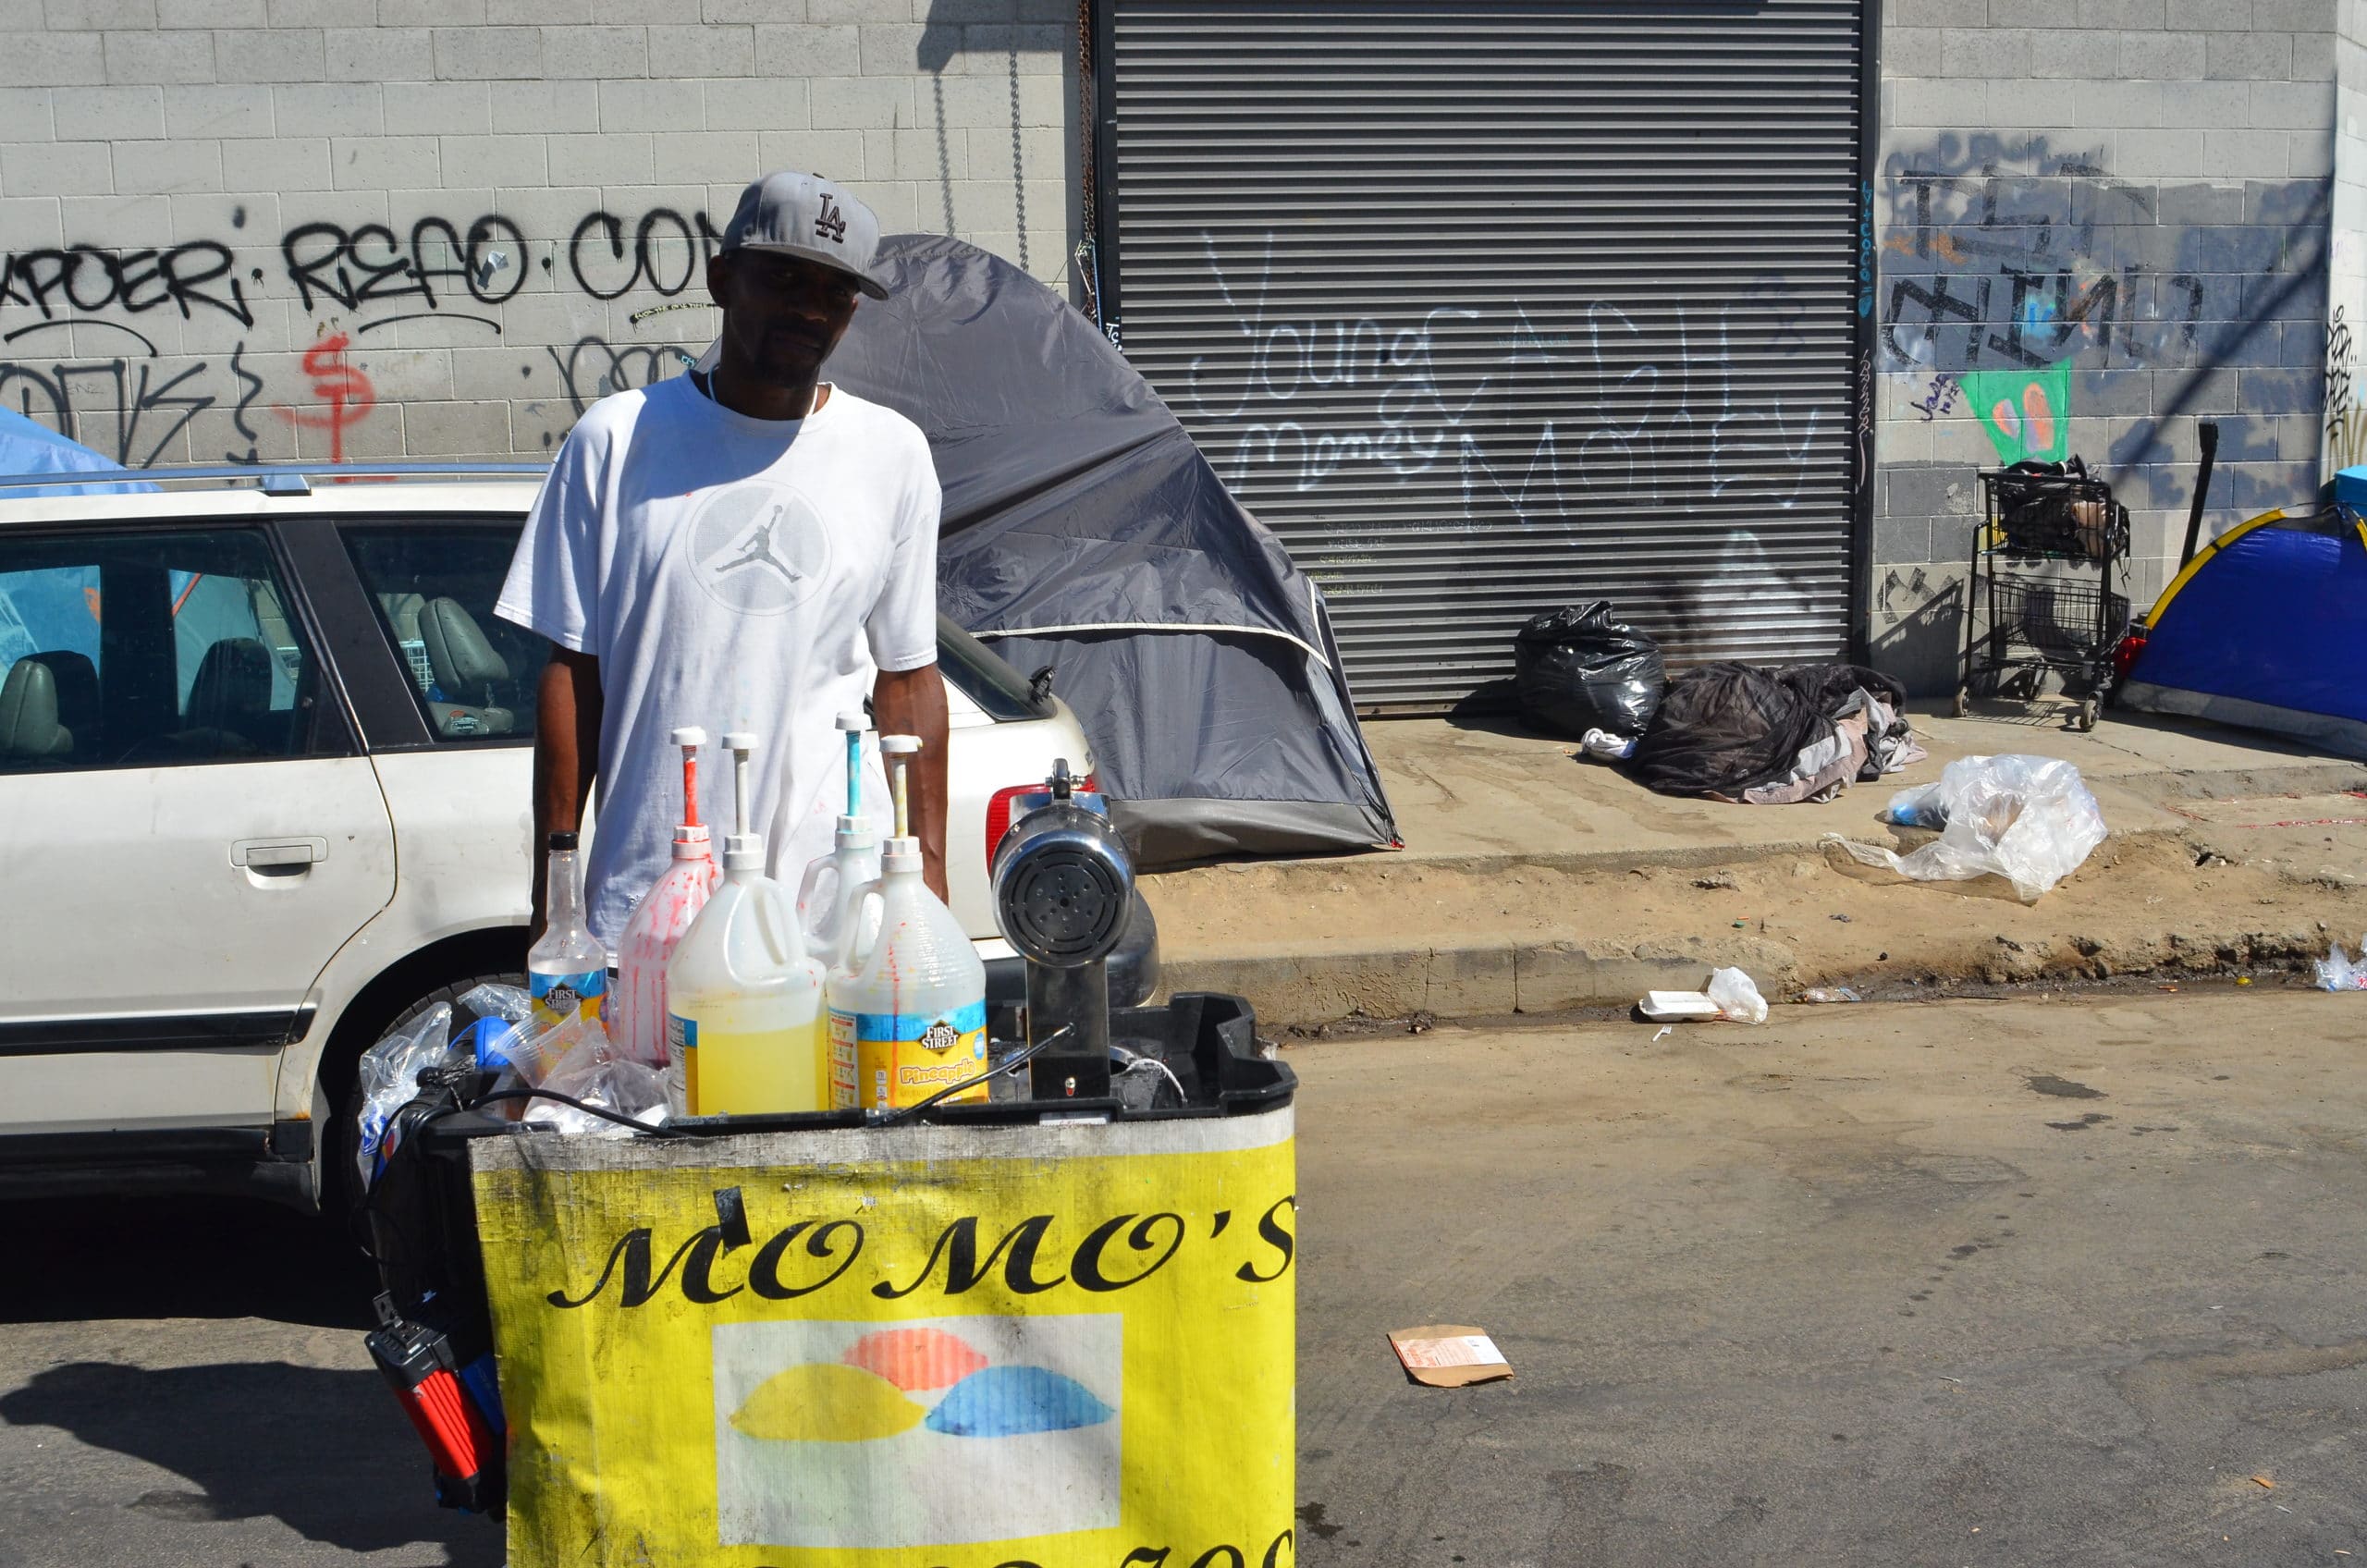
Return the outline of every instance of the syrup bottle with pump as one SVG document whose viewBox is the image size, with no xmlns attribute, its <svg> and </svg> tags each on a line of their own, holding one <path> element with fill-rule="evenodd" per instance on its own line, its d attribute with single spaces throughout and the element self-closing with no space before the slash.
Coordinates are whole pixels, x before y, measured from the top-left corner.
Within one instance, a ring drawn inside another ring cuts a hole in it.
<svg viewBox="0 0 2367 1568">
<path fill-rule="evenodd" d="M 607 975 L 607 953 L 588 929 L 578 863 L 579 834 L 571 832 L 551 832 L 547 838 L 546 920 L 545 934 L 531 948 L 526 963 L 533 1020 L 546 1027 L 554 1027 L 579 1016 L 599 1021 Z"/>
<path fill-rule="evenodd" d="M 857 1104 L 866 1109 L 892 1109 L 916 1103 L 952 1084 L 983 1074 L 987 1068 L 984 965 L 954 915 L 923 881 L 921 845 L 910 831 L 906 764 L 922 744 L 915 736 L 883 736 L 879 746 L 891 769 L 896 834 L 886 843 L 880 877 L 859 890 L 862 901 L 877 900 L 879 915 L 876 937 L 864 936 L 864 912 L 858 909 L 842 936 L 848 978 L 831 988 L 830 1024 L 833 1059 L 840 1071 L 852 1057 Z M 952 1102 L 984 1102 L 989 1096 L 986 1082 L 951 1097 Z"/>
<path fill-rule="evenodd" d="M 726 841 L 724 878 L 678 944 L 666 970 L 668 1052 L 680 1061 L 685 1108 L 691 1115 L 807 1112 L 828 1109 L 828 1085 L 824 1072 L 823 964 L 807 955 L 788 889 L 764 874 L 765 840 L 749 827 L 749 755 L 757 742 L 754 735 L 734 732 L 722 738 L 734 758 L 736 830 Z"/>
<path fill-rule="evenodd" d="M 862 812 L 862 739 L 868 723 L 861 712 L 838 715 L 837 727 L 846 740 L 846 810 L 838 819 L 833 852 L 810 864 L 800 885 L 798 905 L 810 952 L 825 958 L 828 967 L 826 996 L 833 995 L 852 979 L 851 954 L 857 941 L 856 924 L 867 925 L 859 937 L 867 946 L 877 928 L 878 904 L 863 900 L 863 890 L 880 877 L 879 836 Z M 842 1042 L 833 1034 L 826 1056 L 832 1107 L 843 1109 L 855 1105 L 854 1058 L 851 1036 Z"/>
<path fill-rule="evenodd" d="M 699 821 L 696 780 L 698 751 L 708 740 L 703 729 L 682 728 L 672 730 L 671 741 L 682 752 L 684 811 L 672 840 L 672 864 L 637 905 L 619 942 L 618 974 L 609 1017 L 613 1042 L 625 1058 L 660 1067 L 668 1063 L 666 973 L 671 956 L 722 878 L 712 853 L 710 830 Z"/>
</svg>

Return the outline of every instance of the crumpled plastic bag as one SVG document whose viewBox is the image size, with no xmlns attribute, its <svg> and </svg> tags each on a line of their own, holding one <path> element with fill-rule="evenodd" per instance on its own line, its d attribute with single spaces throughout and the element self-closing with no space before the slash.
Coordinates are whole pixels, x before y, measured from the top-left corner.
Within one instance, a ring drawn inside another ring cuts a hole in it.
<svg viewBox="0 0 2367 1568">
<path fill-rule="evenodd" d="M 2330 991 L 2360 990 L 2367 992 L 2367 937 L 2362 937 L 2362 952 L 2361 961 L 2354 964 L 2338 943 L 2332 945 L 2328 958 L 2315 962 L 2315 983 L 2318 988 Z"/>
<path fill-rule="evenodd" d="M 532 1012 L 532 994 L 521 987 L 489 982 L 475 986 L 459 998 L 458 1008 L 477 1019 L 498 1018 L 513 1025 L 527 1022 Z"/>
<path fill-rule="evenodd" d="M 408 1024 L 387 1035 L 362 1054 L 357 1069 L 362 1107 L 358 1114 L 356 1158 L 359 1177 L 366 1189 L 394 1151 L 391 1145 L 381 1148 L 395 1113 L 418 1096 L 420 1072 L 446 1064 L 457 1055 L 448 1042 L 453 1008 L 438 1001 Z"/>
<path fill-rule="evenodd" d="M 531 1019 L 515 1026 L 499 1044 L 499 1054 L 524 1087 L 543 1087 L 560 1069 L 562 1064 L 591 1047 L 605 1047 L 608 1039 L 599 1021 L 572 1013 L 556 1024 L 546 1024 Z"/>
<path fill-rule="evenodd" d="M 1727 967 L 1714 971 L 1704 988 L 1704 994 L 1719 1007 L 1721 1015 L 1724 1020 L 1749 1024 L 1763 1024 L 1769 1017 L 1769 1006 L 1748 974 L 1738 968 Z"/>
<path fill-rule="evenodd" d="M 2023 754 L 1964 757 L 1948 765 L 1938 783 L 1896 794 L 1884 815 L 1896 824 L 1939 827 L 1940 838 L 1903 856 L 1890 850 L 1828 836 L 1861 864 L 1890 868 L 1915 881 L 1966 880 L 1993 875 L 2007 880 L 2021 901 L 2033 902 L 2079 866 L 2107 835 L 2102 811 L 2073 764 L 2058 759 Z"/>
<path fill-rule="evenodd" d="M 663 1073 L 656 1068 L 617 1054 L 604 1037 L 560 1055 L 537 1087 L 596 1106 L 654 1128 L 666 1119 L 667 1108 Z M 560 1133 L 575 1135 L 629 1136 L 632 1129 L 570 1105 L 540 1098 L 527 1101 L 524 1119 L 546 1123 Z"/>
</svg>

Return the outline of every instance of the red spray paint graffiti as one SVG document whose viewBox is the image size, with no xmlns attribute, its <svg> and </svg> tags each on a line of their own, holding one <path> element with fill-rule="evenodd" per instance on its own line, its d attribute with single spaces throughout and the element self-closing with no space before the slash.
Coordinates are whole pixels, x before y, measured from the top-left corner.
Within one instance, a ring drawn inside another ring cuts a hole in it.
<svg viewBox="0 0 2367 1568">
<path fill-rule="evenodd" d="M 337 333 L 321 340 L 304 353 L 301 362 L 305 374 L 312 378 L 314 397 L 327 405 L 325 414 L 290 408 L 279 410 L 293 424 L 329 431 L 331 462 L 343 462 L 343 433 L 364 418 L 375 403 L 374 388 L 366 375 L 344 361 L 350 339 L 346 334 Z"/>
</svg>

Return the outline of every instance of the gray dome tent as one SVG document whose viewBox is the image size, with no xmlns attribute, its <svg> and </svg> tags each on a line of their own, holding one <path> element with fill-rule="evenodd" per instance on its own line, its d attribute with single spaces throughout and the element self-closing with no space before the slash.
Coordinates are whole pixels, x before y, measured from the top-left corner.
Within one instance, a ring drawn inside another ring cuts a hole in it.
<svg viewBox="0 0 2367 1568">
<path fill-rule="evenodd" d="M 876 270 L 890 286 L 889 300 L 865 301 L 826 373 L 830 380 L 910 416 L 928 436 L 945 496 L 939 562 L 940 608 L 1026 673 L 1045 666 L 1093 740 L 1102 783 L 1142 864 L 1156 868 L 1219 855 L 1324 852 L 1394 844 L 1394 823 L 1357 724 L 1321 595 L 1270 533 L 1233 499 L 1168 408 L 1084 315 L 1016 267 L 956 239 L 906 234 L 884 240 Z"/>
</svg>

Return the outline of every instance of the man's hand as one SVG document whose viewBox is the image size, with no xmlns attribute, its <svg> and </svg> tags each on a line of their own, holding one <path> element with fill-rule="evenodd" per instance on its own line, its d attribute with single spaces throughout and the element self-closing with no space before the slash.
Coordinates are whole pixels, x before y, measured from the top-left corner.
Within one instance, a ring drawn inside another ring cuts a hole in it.
<svg viewBox="0 0 2367 1568">
<path fill-rule="evenodd" d="M 921 739 L 924 747 L 908 772 L 908 800 L 912 830 L 921 840 L 925 883 L 940 900 L 949 899 L 945 870 L 949 717 L 943 681 L 934 663 L 908 671 L 877 673 L 873 691 L 874 720 L 879 734 L 912 734 Z"/>
<path fill-rule="evenodd" d="M 598 658 L 554 644 L 538 686 L 533 796 L 534 825 L 529 944 L 541 938 L 546 921 L 547 839 L 551 832 L 577 831 L 596 775 L 604 702 Z"/>
</svg>

